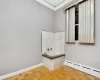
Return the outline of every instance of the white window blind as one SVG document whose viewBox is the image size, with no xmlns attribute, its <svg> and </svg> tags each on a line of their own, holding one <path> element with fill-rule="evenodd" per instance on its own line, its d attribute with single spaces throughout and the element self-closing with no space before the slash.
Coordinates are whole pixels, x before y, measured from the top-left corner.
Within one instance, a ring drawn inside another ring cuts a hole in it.
<svg viewBox="0 0 100 80">
<path fill-rule="evenodd" d="M 70 9 L 67 9 L 66 14 L 66 42 L 73 43 L 75 42 L 75 7 L 71 7 Z"/>
<path fill-rule="evenodd" d="M 79 4 L 79 42 L 82 43 L 94 43 L 94 0 L 88 0 Z"/>
</svg>

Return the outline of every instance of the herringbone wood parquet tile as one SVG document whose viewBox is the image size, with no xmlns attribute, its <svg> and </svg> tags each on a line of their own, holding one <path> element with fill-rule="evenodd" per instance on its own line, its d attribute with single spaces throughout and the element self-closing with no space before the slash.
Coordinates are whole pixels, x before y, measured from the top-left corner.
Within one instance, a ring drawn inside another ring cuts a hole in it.
<svg viewBox="0 0 100 80">
<path fill-rule="evenodd" d="M 63 66 L 60 68 L 53 71 L 48 70 L 46 67 L 42 66 L 37 68 L 23 73 L 10 78 L 4 80 L 100 80 L 100 79 L 97 78 L 85 73 L 75 69 L 71 68 L 67 66 Z"/>
</svg>

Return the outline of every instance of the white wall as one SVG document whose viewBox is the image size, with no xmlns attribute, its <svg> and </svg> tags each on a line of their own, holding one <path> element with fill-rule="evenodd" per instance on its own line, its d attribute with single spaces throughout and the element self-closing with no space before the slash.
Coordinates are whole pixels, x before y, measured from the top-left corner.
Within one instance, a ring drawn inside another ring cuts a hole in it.
<svg viewBox="0 0 100 80">
<path fill-rule="evenodd" d="M 82 45 L 75 43 L 77 44 L 66 44 L 66 48 L 65 46 L 66 52 L 65 50 L 66 55 L 66 59 L 71 61 L 79 63 L 85 65 L 99 69 L 100 69 L 100 8 L 99 10 L 100 4 L 100 0 L 95 0 L 95 36 L 96 42 L 95 40 L 95 45 Z M 65 30 L 65 14 L 63 10 L 64 9 L 60 9 L 56 11 L 55 14 L 55 32 L 63 30 Z"/>
<path fill-rule="evenodd" d="M 41 53 L 41 30 L 54 31 L 54 11 L 51 10 L 45 7 L 38 3 L 34 0 L 0 0 L 0 75 L 3 75 L 12 72 L 20 70 L 34 65 L 42 62 L 42 57 L 40 51 Z"/>
<path fill-rule="evenodd" d="M 55 35 L 55 54 L 64 54 L 64 50 L 65 46 L 64 41 L 65 43 L 65 32 L 64 31 L 62 32 L 56 32 Z"/>
<path fill-rule="evenodd" d="M 55 39 L 55 35 L 54 37 L 55 33 L 53 32 L 42 31 L 42 52 L 43 54 L 46 53 L 50 55 L 51 53 L 51 55 L 54 54 L 54 53 L 55 49 L 54 51 L 55 47 L 54 49 Z M 52 50 L 50 50 L 51 49 L 52 47 Z M 49 51 L 48 50 L 49 48 Z"/>
<path fill-rule="evenodd" d="M 51 55 L 64 54 L 64 47 L 65 49 L 64 45 L 65 47 L 64 41 L 65 43 L 65 32 L 64 31 L 62 32 L 55 32 L 57 33 L 52 32 L 42 31 L 42 54 L 47 53 L 45 54 Z M 51 49 L 52 47 L 52 50 L 50 50 Z M 48 50 L 49 48 L 49 51 Z"/>
</svg>

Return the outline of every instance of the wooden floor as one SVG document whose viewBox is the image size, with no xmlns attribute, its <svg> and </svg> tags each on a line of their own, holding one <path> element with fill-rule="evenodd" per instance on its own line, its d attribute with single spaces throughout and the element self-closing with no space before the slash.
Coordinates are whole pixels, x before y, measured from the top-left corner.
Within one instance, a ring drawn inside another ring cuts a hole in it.
<svg viewBox="0 0 100 80">
<path fill-rule="evenodd" d="M 71 68 L 67 66 L 62 66 L 61 68 L 54 70 L 56 71 L 51 71 L 44 67 L 44 66 L 40 66 L 42 67 L 39 67 L 35 69 L 29 71 L 18 75 L 4 80 L 100 80 L 100 79 L 97 79 L 97 78 L 85 73 L 79 71 L 75 69 Z"/>
</svg>

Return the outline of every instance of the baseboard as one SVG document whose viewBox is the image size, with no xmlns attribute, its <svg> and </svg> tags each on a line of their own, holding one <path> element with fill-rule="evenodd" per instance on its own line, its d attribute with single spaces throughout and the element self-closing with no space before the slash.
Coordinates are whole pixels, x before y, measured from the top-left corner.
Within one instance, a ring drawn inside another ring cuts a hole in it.
<svg viewBox="0 0 100 80">
<path fill-rule="evenodd" d="M 94 76 L 100 78 L 100 70 L 92 68 L 93 67 L 90 67 L 80 64 L 67 60 L 65 60 L 64 65 L 66 65 L 73 68 L 77 69 L 84 72 Z M 41 64 L 35 65 L 34 66 L 24 69 L 23 69 L 19 71 L 18 71 L 8 74 L 1 76 L 0 75 L 0 80 L 4 80 L 5 79 L 19 74 L 30 70 L 43 65 L 43 63 L 39 63 Z"/>
<path fill-rule="evenodd" d="M 8 74 L 1 76 L 0 75 L 0 80 L 4 80 L 5 79 L 19 74 L 30 70 L 43 65 L 43 63 L 39 63 L 41 64 L 35 65 L 34 66 L 24 69 L 23 69 L 19 71 L 18 71 Z"/>
<path fill-rule="evenodd" d="M 93 67 L 90 67 L 80 64 L 67 60 L 65 60 L 64 65 L 66 65 L 73 68 L 77 69 L 84 72 L 96 77 L 100 78 L 100 70 L 92 68 Z"/>
</svg>

